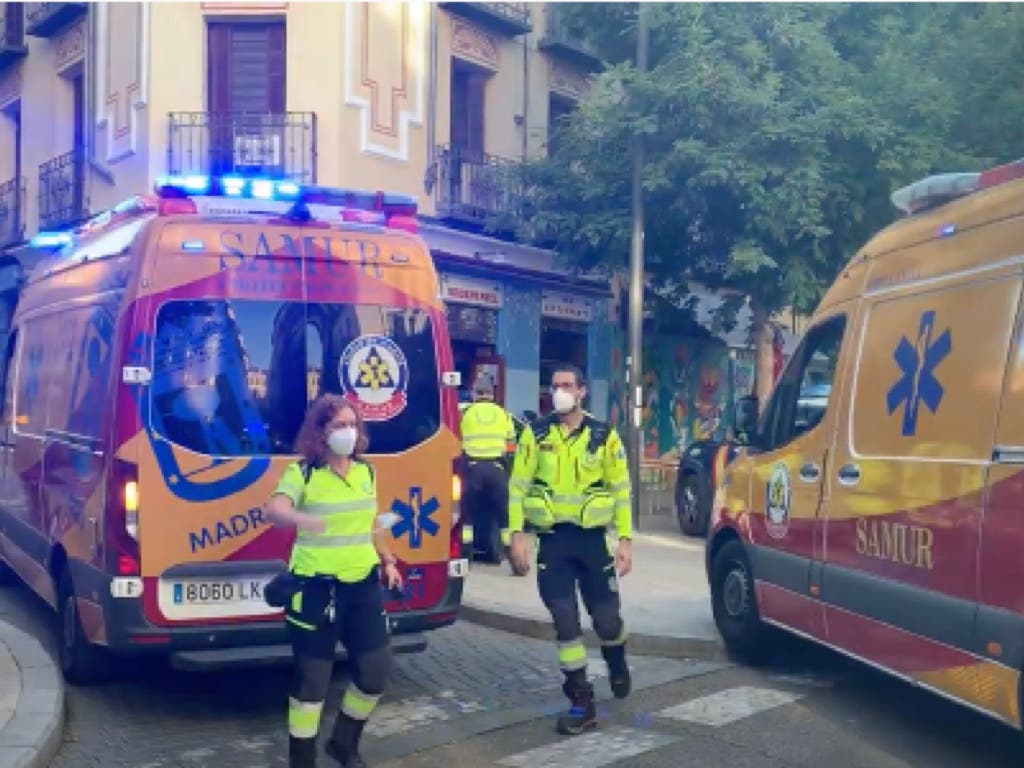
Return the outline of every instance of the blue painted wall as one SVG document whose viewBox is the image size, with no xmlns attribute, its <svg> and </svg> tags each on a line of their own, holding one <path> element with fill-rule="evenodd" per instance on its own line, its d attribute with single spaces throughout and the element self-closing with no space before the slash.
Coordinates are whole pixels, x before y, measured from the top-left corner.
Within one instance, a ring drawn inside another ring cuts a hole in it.
<svg viewBox="0 0 1024 768">
<path fill-rule="evenodd" d="M 498 337 L 498 352 L 505 357 L 506 364 L 505 385 L 505 408 L 514 414 L 521 415 L 524 410 L 536 410 L 539 397 L 540 327 L 541 289 L 524 283 L 503 281 L 503 309 L 499 314 Z"/>
</svg>

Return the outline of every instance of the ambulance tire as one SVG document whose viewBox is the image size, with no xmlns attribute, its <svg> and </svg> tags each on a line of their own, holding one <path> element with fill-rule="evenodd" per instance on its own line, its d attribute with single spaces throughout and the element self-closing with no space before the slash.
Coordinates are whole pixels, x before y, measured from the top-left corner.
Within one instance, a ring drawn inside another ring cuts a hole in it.
<svg viewBox="0 0 1024 768">
<path fill-rule="evenodd" d="M 748 558 L 741 540 L 733 539 L 724 544 L 716 554 L 712 563 L 711 590 L 713 617 L 728 652 L 735 658 L 749 664 L 756 664 L 765 659 L 769 650 L 764 626 L 760 619 L 753 578 Z"/>
<path fill-rule="evenodd" d="M 58 579 L 58 637 L 59 659 L 63 675 L 68 682 L 74 685 L 87 685 L 105 682 L 109 677 L 112 668 L 106 649 L 92 644 L 86 638 L 78 612 L 70 571 L 65 566 Z"/>
</svg>

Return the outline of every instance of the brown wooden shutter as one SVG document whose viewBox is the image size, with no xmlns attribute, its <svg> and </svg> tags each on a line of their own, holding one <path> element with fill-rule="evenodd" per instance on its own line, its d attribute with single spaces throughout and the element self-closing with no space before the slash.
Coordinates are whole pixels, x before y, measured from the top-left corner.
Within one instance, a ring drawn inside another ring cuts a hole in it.
<svg viewBox="0 0 1024 768">
<path fill-rule="evenodd" d="M 211 23 L 208 27 L 207 95 L 208 101 L 208 112 L 215 114 L 225 114 L 231 112 L 231 24 Z"/>
<path fill-rule="evenodd" d="M 283 113 L 287 110 L 286 101 L 286 27 L 284 23 L 278 23 L 269 26 L 267 30 L 267 74 L 268 78 L 267 89 L 267 100 L 269 111 L 276 113 Z"/>
<path fill-rule="evenodd" d="M 467 129 L 466 148 L 472 156 L 478 157 L 483 154 L 485 143 L 485 89 L 487 78 L 481 74 L 475 73 L 468 78 L 467 101 Z"/>
</svg>

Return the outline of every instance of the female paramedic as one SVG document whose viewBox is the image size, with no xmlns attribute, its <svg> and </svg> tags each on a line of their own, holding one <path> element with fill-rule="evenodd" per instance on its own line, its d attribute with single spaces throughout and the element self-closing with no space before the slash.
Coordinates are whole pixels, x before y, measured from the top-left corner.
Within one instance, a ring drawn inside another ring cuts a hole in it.
<svg viewBox="0 0 1024 768">
<path fill-rule="evenodd" d="M 368 444 L 359 413 L 340 396 L 325 394 L 311 405 L 298 434 L 295 450 L 304 457 L 287 468 L 265 508 L 266 519 L 276 526 L 293 526 L 298 530 L 288 570 L 266 588 L 266 601 L 284 609 L 294 651 L 295 677 L 289 701 L 289 756 L 291 768 L 314 768 L 321 713 L 330 683 L 337 641 L 341 638 L 350 661 L 351 681 L 343 695 L 340 712 L 326 747 L 327 754 L 348 768 L 362 768 L 365 764 L 358 751 L 362 729 L 383 692 L 391 660 L 386 616 L 383 607 L 380 566 L 384 567 L 388 589 L 399 589 L 402 581 L 393 556 L 388 552 L 377 518 L 376 484 L 373 469 L 360 457 Z"/>
</svg>

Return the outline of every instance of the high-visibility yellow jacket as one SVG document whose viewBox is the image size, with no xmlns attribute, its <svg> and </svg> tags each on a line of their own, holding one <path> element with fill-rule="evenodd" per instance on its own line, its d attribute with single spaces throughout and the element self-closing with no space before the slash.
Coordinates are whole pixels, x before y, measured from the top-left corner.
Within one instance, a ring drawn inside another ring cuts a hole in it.
<svg viewBox="0 0 1024 768">
<path fill-rule="evenodd" d="M 476 459 L 498 459 L 504 456 L 515 442 L 515 428 L 514 421 L 504 408 L 494 402 L 486 401 L 478 401 L 468 406 L 462 414 L 460 426 L 464 451 L 467 456 Z"/>
<path fill-rule="evenodd" d="M 546 417 L 523 429 L 519 439 L 509 485 L 509 530 L 514 533 L 523 530 L 524 519 L 542 531 L 557 523 L 571 523 L 586 528 L 603 528 L 613 524 L 620 539 L 632 536 L 629 471 L 624 447 L 616 431 L 610 424 L 595 419 L 588 414 L 579 429 L 570 435 L 555 415 Z"/>
<path fill-rule="evenodd" d="M 288 465 L 275 491 L 288 497 L 298 511 L 325 518 L 326 528 L 321 534 L 300 531 L 293 546 L 289 569 L 300 576 L 331 575 L 343 582 L 352 583 L 364 580 L 380 561 L 372 539 L 377 513 L 376 485 L 373 470 L 364 462 L 356 460 L 351 463 L 344 480 L 327 466 L 308 470 L 308 483 L 302 467 L 298 462 Z"/>
</svg>

